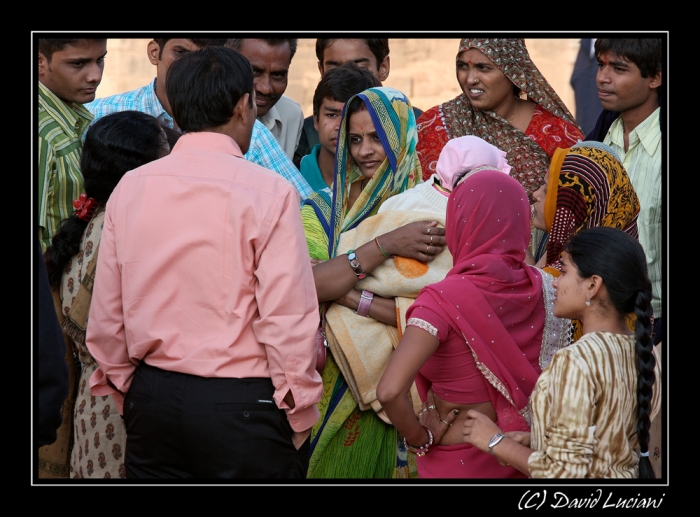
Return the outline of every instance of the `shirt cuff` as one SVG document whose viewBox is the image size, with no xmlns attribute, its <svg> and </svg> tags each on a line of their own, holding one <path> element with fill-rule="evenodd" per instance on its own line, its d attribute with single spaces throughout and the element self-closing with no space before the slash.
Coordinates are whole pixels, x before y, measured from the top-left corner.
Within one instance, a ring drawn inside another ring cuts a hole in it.
<svg viewBox="0 0 700 517">
<path fill-rule="evenodd" d="M 293 414 L 289 414 L 292 409 L 284 409 L 287 413 L 287 418 L 292 429 L 296 432 L 302 432 L 312 427 L 317 422 L 320 417 L 320 412 L 315 404 L 311 406 L 303 409 L 296 409 Z"/>
<path fill-rule="evenodd" d="M 114 401 L 117 410 L 120 415 L 123 415 L 124 395 L 109 384 L 108 380 L 103 371 L 99 368 L 94 371 L 90 378 L 89 382 L 91 394 L 94 396 L 106 396 L 111 395 Z"/>
</svg>

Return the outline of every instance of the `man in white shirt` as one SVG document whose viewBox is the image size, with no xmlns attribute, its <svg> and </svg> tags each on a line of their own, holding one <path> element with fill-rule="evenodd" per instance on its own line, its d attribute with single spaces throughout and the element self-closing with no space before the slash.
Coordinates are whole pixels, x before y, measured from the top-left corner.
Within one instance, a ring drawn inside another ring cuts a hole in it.
<svg viewBox="0 0 700 517">
<path fill-rule="evenodd" d="M 652 305 L 655 322 L 655 343 L 662 339 L 663 332 L 662 317 L 662 215 L 663 211 L 662 194 L 662 131 L 660 122 L 661 112 L 659 92 L 662 87 L 662 41 L 658 38 L 628 39 L 626 38 L 596 39 L 595 47 L 598 70 L 596 81 L 600 100 L 604 110 L 620 113 L 604 134 L 599 135 L 604 143 L 615 149 L 620 157 L 640 200 L 639 229 L 639 240 L 645 251 L 653 293 Z"/>
<path fill-rule="evenodd" d="M 301 135 L 304 118 L 300 104 L 283 94 L 287 88 L 289 68 L 297 47 L 297 39 L 264 39 L 247 38 L 243 39 L 229 39 L 225 45 L 238 51 L 249 60 L 253 68 L 258 114 L 257 119 L 270 130 L 287 155 L 292 159 Z"/>
</svg>

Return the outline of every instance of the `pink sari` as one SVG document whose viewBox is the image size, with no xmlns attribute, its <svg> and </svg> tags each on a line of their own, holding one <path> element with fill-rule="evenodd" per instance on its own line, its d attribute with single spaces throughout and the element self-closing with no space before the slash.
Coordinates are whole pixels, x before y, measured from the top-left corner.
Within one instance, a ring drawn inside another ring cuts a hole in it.
<svg viewBox="0 0 700 517">
<path fill-rule="evenodd" d="M 504 431 L 529 430 L 528 398 L 541 371 L 538 361 L 545 323 L 545 310 L 541 271 L 524 263 L 525 252 L 530 236 L 530 211 L 527 193 L 517 180 L 500 171 L 479 170 L 470 174 L 456 186 L 449 198 L 446 217 L 446 233 L 447 245 L 454 258 L 454 265 L 444 280 L 424 288 L 406 316 L 410 319 L 413 312 L 423 308 L 440 315 L 461 338 L 475 359 L 476 367 L 484 377 L 489 398 L 497 414 L 497 423 Z M 434 447 L 429 454 L 418 458 L 419 477 L 501 478 L 526 477 L 511 467 L 503 467 L 491 456 L 467 444 Z M 428 386 L 424 383 L 419 395 L 424 399 Z"/>
</svg>

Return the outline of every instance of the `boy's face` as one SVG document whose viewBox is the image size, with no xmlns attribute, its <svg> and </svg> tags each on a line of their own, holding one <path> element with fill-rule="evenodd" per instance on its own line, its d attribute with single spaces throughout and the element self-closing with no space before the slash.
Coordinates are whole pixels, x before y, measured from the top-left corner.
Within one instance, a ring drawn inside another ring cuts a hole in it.
<svg viewBox="0 0 700 517">
<path fill-rule="evenodd" d="M 599 98 L 603 107 L 608 110 L 624 112 L 632 110 L 645 104 L 654 93 L 655 89 L 661 85 L 661 72 L 643 79 L 637 65 L 615 54 L 606 51 L 597 57 L 598 69 L 596 80 Z"/>
<path fill-rule="evenodd" d="M 328 98 L 324 98 L 317 114 L 314 114 L 314 127 L 318 132 L 320 144 L 325 151 L 335 155 L 338 135 L 344 103 Z"/>
<path fill-rule="evenodd" d="M 185 53 L 195 51 L 201 48 L 189 39 L 181 38 L 175 38 L 167 40 L 162 49 L 154 40 L 150 41 L 147 48 L 148 55 L 151 63 L 157 66 L 157 71 L 158 87 L 163 89 L 165 93 L 165 84 L 167 72 L 171 63 Z"/>
<path fill-rule="evenodd" d="M 88 103 L 95 99 L 96 90 L 101 81 L 104 67 L 104 59 L 107 52 L 106 47 L 106 40 L 100 41 L 87 39 L 71 45 L 66 45 L 62 50 L 54 52 L 50 63 L 44 54 L 39 53 L 39 79 L 53 94 L 66 103 Z"/>
<path fill-rule="evenodd" d="M 382 63 L 377 63 L 377 60 L 364 39 L 336 39 L 323 51 L 323 61 L 318 63 L 319 70 L 322 76 L 329 69 L 338 67 L 348 62 L 352 62 L 362 68 L 368 69 L 381 82 L 387 79 L 389 72 L 389 56 L 385 57 Z"/>
</svg>

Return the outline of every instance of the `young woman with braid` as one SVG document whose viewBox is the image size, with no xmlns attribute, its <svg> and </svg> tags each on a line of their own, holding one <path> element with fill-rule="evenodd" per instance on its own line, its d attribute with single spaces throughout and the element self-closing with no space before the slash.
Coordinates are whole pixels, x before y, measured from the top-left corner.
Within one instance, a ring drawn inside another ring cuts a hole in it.
<svg viewBox="0 0 700 517">
<path fill-rule="evenodd" d="M 558 351 L 540 376 L 530 399 L 532 414 L 531 433 L 501 431 L 489 417 L 475 410 L 468 411 L 463 430 L 464 441 L 494 455 L 501 464 L 509 464 L 534 478 L 654 478 L 648 455 L 650 421 L 659 410 L 661 368 L 659 355 L 650 338 L 651 288 L 643 249 L 635 238 L 620 230 L 608 227 L 598 227 L 579 231 L 565 247 L 561 257 L 562 273 L 553 283 L 556 290 L 554 312 L 556 316 L 582 320 L 584 337 L 568 347 Z M 625 317 L 630 311 L 636 314 L 636 325 L 634 333 L 626 326 Z"/>
</svg>

